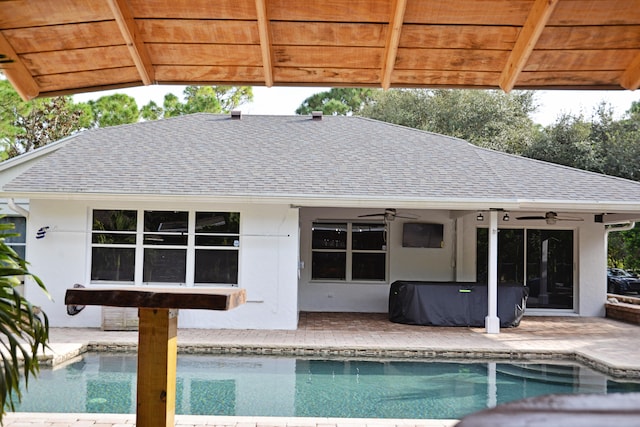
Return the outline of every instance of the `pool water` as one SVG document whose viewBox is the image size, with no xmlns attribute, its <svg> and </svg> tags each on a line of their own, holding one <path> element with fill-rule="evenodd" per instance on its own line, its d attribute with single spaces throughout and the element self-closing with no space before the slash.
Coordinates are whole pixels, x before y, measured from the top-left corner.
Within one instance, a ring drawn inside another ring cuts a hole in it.
<svg viewBox="0 0 640 427">
<path fill-rule="evenodd" d="M 602 374 L 576 364 L 514 364 L 489 362 L 465 363 L 427 361 L 319 360 L 278 357 L 185 355 L 178 356 L 176 399 L 176 414 L 252 416 L 458 419 L 470 413 L 510 401 L 549 393 L 591 393 L 640 392 L 640 381 L 630 382 L 612 379 Z M 31 381 L 16 412 L 122 413 L 136 413 L 136 354 L 103 354 L 87 354 L 81 359 L 57 369 L 42 369 L 37 379 Z"/>
</svg>

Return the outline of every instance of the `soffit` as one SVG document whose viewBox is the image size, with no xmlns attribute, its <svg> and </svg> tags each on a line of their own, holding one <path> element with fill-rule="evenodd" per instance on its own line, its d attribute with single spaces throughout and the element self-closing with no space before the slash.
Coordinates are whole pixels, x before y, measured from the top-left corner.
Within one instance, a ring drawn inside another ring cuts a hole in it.
<svg viewBox="0 0 640 427">
<path fill-rule="evenodd" d="M 637 89 L 640 85 L 640 0 L 328 0 L 313 2 L 283 0 L 62 0 L 0 0 L 0 51 L 3 70 L 23 99 L 153 84 L 204 85 L 401 87 L 535 89 Z"/>
</svg>

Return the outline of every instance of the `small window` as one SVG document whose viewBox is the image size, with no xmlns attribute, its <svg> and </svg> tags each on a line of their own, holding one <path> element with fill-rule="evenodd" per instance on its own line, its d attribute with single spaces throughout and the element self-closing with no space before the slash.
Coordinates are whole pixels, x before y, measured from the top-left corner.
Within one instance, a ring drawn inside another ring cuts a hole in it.
<svg viewBox="0 0 640 427">
<path fill-rule="evenodd" d="M 91 280 L 96 281 L 133 282 L 135 271 L 135 250 L 137 215 L 136 211 L 124 210 L 94 210 L 92 222 L 92 253 Z"/>
<path fill-rule="evenodd" d="M 238 285 L 238 264 L 240 240 L 240 214 L 236 212 L 196 212 L 195 217 L 195 274 L 194 281 L 195 285 L 204 284 L 225 284 Z"/>
<path fill-rule="evenodd" d="M 189 214 L 185 211 L 144 211 L 144 240 L 143 283 L 167 283 L 182 284 L 186 282 L 186 272 Z"/>
<path fill-rule="evenodd" d="M 23 259 L 25 258 L 26 236 L 26 218 L 14 216 L 16 217 L 6 216 L 8 217 L 0 217 L 0 224 L 13 224 L 14 228 L 13 230 L 7 230 L 3 233 L 10 234 L 16 234 L 16 236 L 5 238 L 5 243 L 10 247 Z"/>
</svg>

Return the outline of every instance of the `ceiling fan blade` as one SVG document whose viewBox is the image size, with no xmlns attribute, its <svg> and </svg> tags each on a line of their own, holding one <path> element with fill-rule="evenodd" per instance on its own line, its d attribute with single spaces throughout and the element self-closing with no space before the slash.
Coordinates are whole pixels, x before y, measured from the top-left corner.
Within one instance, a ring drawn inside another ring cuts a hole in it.
<svg viewBox="0 0 640 427">
<path fill-rule="evenodd" d="M 360 218 L 369 217 L 384 217 L 385 215 L 385 213 L 376 213 L 374 214 L 366 214 L 357 216 Z"/>
<path fill-rule="evenodd" d="M 417 219 L 420 217 L 415 215 L 410 215 L 404 214 L 406 215 L 401 215 L 397 214 L 399 215 L 394 215 L 398 218 L 409 219 Z"/>
<path fill-rule="evenodd" d="M 544 216 L 523 216 L 519 217 L 516 217 L 517 220 L 543 220 L 548 219 Z"/>
</svg>

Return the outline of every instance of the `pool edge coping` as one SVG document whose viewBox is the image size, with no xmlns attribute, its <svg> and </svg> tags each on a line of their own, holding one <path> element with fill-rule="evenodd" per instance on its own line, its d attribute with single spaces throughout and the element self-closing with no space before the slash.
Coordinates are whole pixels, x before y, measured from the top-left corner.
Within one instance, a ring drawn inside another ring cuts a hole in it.
<svg viewBox="0 0 640 427">
<path fill-rule="evenodd" d="M 413 349 L 389 347 L 385 348 L 330 346 L 317 347 L 313 346 L 272 345 L 234 344 L 225 345 L 199 344 L 178 344 L 178 354 L 261 355 L 261 356 L 338 357 L 388 358 L 397 359 L 465 359 L 489 360 L 504 361 L 508 360 L 525 361 L 533 360 L 554 361 L 570 361 L 580 363 L 614 378 L 640 379 L 640 369 L 615 365 L 594 355 L 575 350 L 523 350 L 513 349 L 507 350 L 485 349 L 462 350 L 458 349 L 428 348 Z M 50 347 L 51 352 L 39 355 L 38 358 L 42 366 L 55 368 L 87 352 L 137 352 L 137 343 L 125 342 L 101 342 L 95 341 L 76 345 L 61 354 Z"/>
</svg>

